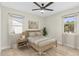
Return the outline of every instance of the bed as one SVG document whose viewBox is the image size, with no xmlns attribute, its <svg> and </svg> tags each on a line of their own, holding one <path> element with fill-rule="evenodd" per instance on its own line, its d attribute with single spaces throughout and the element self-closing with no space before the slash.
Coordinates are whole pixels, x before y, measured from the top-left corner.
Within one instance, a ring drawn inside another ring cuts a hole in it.
<svg viewBox="0 0 79 59">
<path fill-rule="evenodd" d="M 57 40 L 54 39 L 54 38 L 42 36 L 41 31 L 29 31 L 29 34 L 28 41 L 31 47 L 35 49 L 35 50 L 39 52 L 39 54 L 41 54 L 45 51 L 53 47 L 57 47 Z"/>
</svg>

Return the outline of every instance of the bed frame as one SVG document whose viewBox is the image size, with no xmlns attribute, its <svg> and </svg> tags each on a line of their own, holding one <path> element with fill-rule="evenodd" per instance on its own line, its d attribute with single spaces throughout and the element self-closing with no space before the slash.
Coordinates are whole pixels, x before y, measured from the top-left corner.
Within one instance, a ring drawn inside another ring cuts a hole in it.
<svg viewBox="0 0 79 59">
<path fill-rule="evenodd" d="M 34 50 L 38 51 L 39 56 L 40 55 L 45 54 L 42 52 L 44 52 L 51 48 L 56 47 L 57 47 L 57 40 L 55 40 L 55 41 L 48 44 L 40 47 L 38 42 L 38 45 L 37 45 L 33 43 L 28 42 L 30 43 L 29 44 Z M 31 31 L 28 31 L 28 35 L 30 32 L 41 32 L 41 30 L 35 30 Z"/>
</svg>

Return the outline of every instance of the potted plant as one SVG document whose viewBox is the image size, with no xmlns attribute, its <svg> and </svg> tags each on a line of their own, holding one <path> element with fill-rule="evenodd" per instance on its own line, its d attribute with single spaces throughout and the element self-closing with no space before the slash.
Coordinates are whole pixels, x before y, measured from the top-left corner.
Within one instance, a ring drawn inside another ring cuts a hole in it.
<svg viewBox="0 0 79 59">
<path fill-rule="evenodd" d="M 46 36 L 47 35 L 47 31 L 45 26 L 43 29 L 43 36 Z"/>
</svg>

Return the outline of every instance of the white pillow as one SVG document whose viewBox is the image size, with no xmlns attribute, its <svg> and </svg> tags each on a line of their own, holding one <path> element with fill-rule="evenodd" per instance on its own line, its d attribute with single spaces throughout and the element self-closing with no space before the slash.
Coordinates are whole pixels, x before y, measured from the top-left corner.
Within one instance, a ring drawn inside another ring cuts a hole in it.
<svg viewBox="0 0 79 59">
<path fill-rule="evenodd" d="M 42 33 L 40 32 L 36 32 L 36 36 L 42 36 Z"/>
<path fill-rule="evenodd" d="M 30 32 L 29 35 L 31 37 L 36 36 L 36 33 L 34 32 Z"/>
<path fill-rule="evenodd" d="M 22 39 L 25 39 L 25 35 L 22 35 Z"/>
</svg>

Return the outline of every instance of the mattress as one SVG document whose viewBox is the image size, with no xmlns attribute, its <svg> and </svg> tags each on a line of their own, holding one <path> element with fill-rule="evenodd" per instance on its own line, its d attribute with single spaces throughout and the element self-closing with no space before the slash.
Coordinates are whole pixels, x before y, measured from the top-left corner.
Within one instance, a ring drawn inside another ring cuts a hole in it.
<svg viewBox="0 0 79 59">
<path fill-rule="evenodd" d="M 37 36 L 33 37 L 28 37 L 28 41 L 31 43 L 35 44 L 36 45 L 43 46 L 51 43 L 55 41 L 55 39 L 48 37 L 40 36 Z"/>
</svg>

